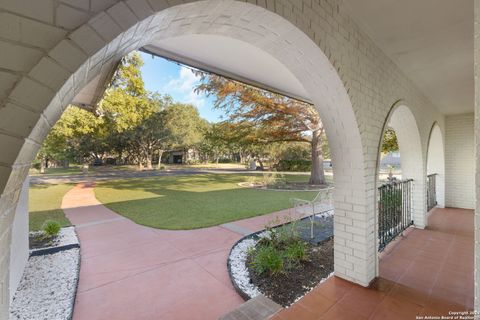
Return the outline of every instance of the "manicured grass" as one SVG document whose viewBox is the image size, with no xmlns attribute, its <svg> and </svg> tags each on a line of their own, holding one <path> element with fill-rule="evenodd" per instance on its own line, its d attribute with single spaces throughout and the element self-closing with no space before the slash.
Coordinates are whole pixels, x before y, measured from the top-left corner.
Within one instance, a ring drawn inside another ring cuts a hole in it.
<svg viewBox="0 0 480 320">
<path fill-rule="evenodd" d="M 37 169 L 31 168 L 29 174 L 33 176 L 39 176 L 60 175 L 68 175 L 81 174 L 82 172 L 81 167 L 79 166 L 71 166 L 68 168 L 47 168 L 43 174 Z"/>
<path fill-rule="evenodd" d="M 313 199 L 317 192 L 270 191 L 241 188 L 236 184 L 247 180 L 248 175 L 234 174 L 194 174 L 196 175 L 168 176 L 100 182 L 94 187 L 97 199 L 114 211 L 140 224 L 157 228 L 168 229 L 190 229 L 211 226 L 246 218 L 265 214 L 291 207 L 290 198 L 295 198 Z M 308 176 L 304 176 L 306 180 L 308 180 Z"/>
<path fill-rule="evenodd" d="M 70 221 L 65 216 L 63 210 L 60 209 L 63 196 L 73 187 L 73 185 L 63 184 L 56 185 L 44 184 L 39 184 L 30 186 L 29 203 L 29 227 L 30 231 L 40 230 L 45 220 L 54 220 L 60 223 L 62 227 L 71 225 Z"/>
</svg>

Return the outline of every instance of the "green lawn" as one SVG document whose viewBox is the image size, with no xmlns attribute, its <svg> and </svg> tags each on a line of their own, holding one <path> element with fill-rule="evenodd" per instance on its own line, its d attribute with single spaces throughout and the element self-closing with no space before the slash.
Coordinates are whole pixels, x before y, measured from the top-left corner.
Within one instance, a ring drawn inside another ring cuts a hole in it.
<svg viewBox="0 0 480 320">
<path fill-rule="evenodd" d="M 236 184 L 247 180 L 248 175 L 232 174 L 194 174 L 196 175 L 168 176 L 99 182 L 95 187 L 95 191 L 97 199 L 114 211 L 130 219 L 139 224 L 164 229 L 191 229 L 217 225 L 228 222 L 269 213 L 290 207 L 289 199 L 293 197 L 311 199 L 315 196 L 317 192 L 303 192 L 269 191 L 241 188 Z M 288 176 L 287 179 L 308 180 L 308 176 Z"/>
<path fill-rule="evenodd" d="M 57 185 L 43 184 L 38 184 L 30 186 L 29 195 L 29 227 L 30 231 L 40 230 L 45 220 L 54 220 L 58 222 L 63 226 L 70 226 L 70 221 L 65 216 L 63 212 L 60 208 L 62 199 L 66 192 L 70 190 L 74 185 L 62 184 Z"/>
<path fill-rule="evenodd" d="M 39 170 L 34 168 L 30 168 L 29 174 L 33 176 L 38 176 L 59 175 L 68 175 L 81 174 L 82 170 L 80 166 L 71 166 L 68 168 L 46 168 L 45 173 L 41 174 Z"/>
</svg>

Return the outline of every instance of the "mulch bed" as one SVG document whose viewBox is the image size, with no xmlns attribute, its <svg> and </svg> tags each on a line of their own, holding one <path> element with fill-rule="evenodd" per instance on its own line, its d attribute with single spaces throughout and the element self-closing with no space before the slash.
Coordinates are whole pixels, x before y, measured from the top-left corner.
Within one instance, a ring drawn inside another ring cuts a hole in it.
<svg viewBox="0 0 480 320">
<path fill-rule="evenodd" d="M 38 234 L 30 234 L 29 237 L 29 248 L 32 249 L 37 249 L 52 246 L 56 237 L 51 238 L 47 237 L 40 233 L 36 233 Z"/>
<path fill-rule="evenodd" d="M 307 252 L 309 260 L 302 262 L 296 269 L 287 270 L 281 274 L 273 276 L 266 274 L 257 274 L 255 270 L 250 267 L 250 258 L 246 260 L 249 271 L 251 280 L 253 284 L 260 288 L 261 292 L 277 303 L 285 307 L 290 305 L 319 283 L 323 279 L 327 277 L 332 273 L 334 268 L 333 247 L 333 238 L 326 240 L 318 245 L 307 244 Z"/>
</svg>

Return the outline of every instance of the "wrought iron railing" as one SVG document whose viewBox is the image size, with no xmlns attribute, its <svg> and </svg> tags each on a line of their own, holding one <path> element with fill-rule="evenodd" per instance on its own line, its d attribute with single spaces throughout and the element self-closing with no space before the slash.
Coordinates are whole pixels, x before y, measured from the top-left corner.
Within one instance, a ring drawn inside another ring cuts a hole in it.
<svg viewBox="0 0 480 320">
<path fill-rule="evenodd" d="M 427 211 L 429 211 L 437 205 L 436 190 L 436 178 L 437 174 L 431 174 L 427 176 Z"/>
<path fill-rule="evenodd" d="M 379 194 L 378 210 L 379 214 L 379 235 L 379 251 L 383 250 L 387 244 L 404 231 L 408 227 L 413 224 L 412 213 L 413 207 L 412 203 L 413 185 L 413 179 L 407 180 L 392 180 L 378 188 Z"/>
</svg>

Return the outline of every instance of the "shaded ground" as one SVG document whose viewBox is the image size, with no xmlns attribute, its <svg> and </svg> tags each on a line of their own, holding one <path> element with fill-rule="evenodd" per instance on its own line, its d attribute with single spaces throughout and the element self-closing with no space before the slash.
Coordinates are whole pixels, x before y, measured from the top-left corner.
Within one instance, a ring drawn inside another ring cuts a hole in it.
<svg viewBox="0 0 480 320">
<path fill-rule="evenodd" d="M 212 167 L 212 165 L 204 166 L 169 165 L 167 170 L 150 170 L 140 171 L 136 170 L 131 166 L 109 166 L 95 167 L 90 170 L 88 174 L 78 174 L 78 168 L 65 169 L 59 168 L 50 169 L 52 172 L 43 175 L 37 174 L 31 175 L 30 180 L 31 184 L 38 184 L 49 183 L 54 184 L 73 183 L 77 183 L 93 181 L 116 180 L 123 179 L 162 176 L 182 175 L 191 174 L 207 174 L 211 173 L 232 174 L 245 174 L 254 175 L 259 177 L 270 172 L 254 171 L 247 170 L 241 166 L 227 166 L 223 165 L 219 167 Z M 309 172 L 283 172 L 282 175 L 287 176 L 291 182 L 291 176 L 299 177 L 297 181 L 308 181 Z M 326 171 L 327 180 L 332 178 L 332 171 Z"/>
</svg>

